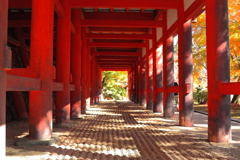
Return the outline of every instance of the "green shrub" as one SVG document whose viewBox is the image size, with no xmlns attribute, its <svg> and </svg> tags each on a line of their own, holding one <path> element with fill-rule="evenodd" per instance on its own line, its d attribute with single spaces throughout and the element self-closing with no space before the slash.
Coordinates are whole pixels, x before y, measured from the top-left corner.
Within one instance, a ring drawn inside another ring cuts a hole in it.
<svg viewBox="0 0 240 160">
<path fill-rule="evenodd" d="M 206 88 L 204 88 L 198 87 L 196 92 L 194 92 L 193 97 L 194 97 L 194 101 L 198 103 L 199 104 L 203 104 L 207 103 L 208 97 L 208 92 Z"/>
</svg>

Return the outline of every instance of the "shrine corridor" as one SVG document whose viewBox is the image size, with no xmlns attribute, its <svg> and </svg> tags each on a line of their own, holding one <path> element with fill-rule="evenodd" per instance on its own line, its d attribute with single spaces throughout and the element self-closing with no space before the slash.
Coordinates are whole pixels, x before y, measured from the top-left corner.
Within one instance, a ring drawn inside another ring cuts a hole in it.
<svg viewBox="0 0 240 160">
<path fill-rule="evenodd" d="M 89 109 L 83 119 L 71 119 L 72 127 L 66 128 L 57 128 L 53 127 L 53 134 L 59 136 L 59 142 L 50 146 L 26 146 L 18 147 L 14 145 L 15 141 L 19 138 L 28 134 L 28 121 L 20 121 L 12 122 L 7 124 L 7 146 L 6 150 L 7 158 L 12 160 L 27 159 L 73 159 L 120 160 L 139 159 L 150 160 L 177 159 L 181 160 L 186 159 L 238 159 L 240 154 L 239 151 L 239 143 L 220 144 L 207 142 L 207 129 L 196 123 L 194 127 L 182 127 L 178 126 L 178 112 L 175 112 L 175 117 L 171 119 L 162 118 L 162 114 L 157 114 L 153 112 L 128 101 L 103 101 Z M 197 122 L 198 118 L 205 123 L 203 115 L 195 114 Z M 234 125 L 233 130 L 234 133 Z"/>
</svg>

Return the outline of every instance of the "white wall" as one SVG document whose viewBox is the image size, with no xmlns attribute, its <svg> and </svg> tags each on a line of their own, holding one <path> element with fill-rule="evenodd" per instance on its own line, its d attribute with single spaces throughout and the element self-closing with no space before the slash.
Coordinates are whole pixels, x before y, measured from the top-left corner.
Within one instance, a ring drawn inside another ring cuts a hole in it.
<svg viewBox="0 0 240 160">
<path fill-rule="evenodd" d="M 158 28 L 156 29 L 157 35 L 157 42 L 162 36 L 162 28 Z"/>
<path fill-rule="evenodd" d="M 142 48 L 142 56 L 143 58 L 146 54 L 146 48 Z"/>
<path fill-rule="evenodd" d="M 184 0 L 184 10 L 186 11 L 191 5 L 195 0 Z"/>
<path fill-rule="evenodd" d="M 175 9 L 171 9 L 167 10 L 167 29 L 168 29 L 176 22 L 177 18 L 177 10 Z"/>
</svg>

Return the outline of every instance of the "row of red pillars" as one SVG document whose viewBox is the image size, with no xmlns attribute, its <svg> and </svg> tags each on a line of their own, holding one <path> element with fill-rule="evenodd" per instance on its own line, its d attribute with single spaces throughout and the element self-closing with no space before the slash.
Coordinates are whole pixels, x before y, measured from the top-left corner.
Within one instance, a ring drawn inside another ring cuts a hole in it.
<svg viewBox="0 0 240 160">
<path fill-rule="evenodd" d="M 186 20 L 184 14 L 184 3 L 178 7 L 178 24 L 177 26 L 178 42 L 179 87 L 174 86 L 174 59 L 173 54 L 174 50 L 173 43 L 173 36 L 167 28 L 167 13 L 163 12 L 163 17 L 164 25 L 162 29 L 162 36 L 161 40 L 157 42 L 157 35 L 155 27 L 152 30 L 153 37 L 151 43 L 152 48 L 149 48 L 149 41 L 147 42 L 146 55 L 143 59 L 139 59 L 138 70 L 132 69 L 129 75 L 130 81 L 130 90 L 129 92 L 131 100 L 142 105 L 146 105 L 147 109 L 153 110 L 153 112 L 163 113 L 164 117 L 170 118 L 174 116 L 174 93 L 179 93 L 179 126 L 191 127 L 194 126 L 193 90 L 193 85 L 192 72 L 193 68 L 192 59 L 192 19 Z M 220 87 L 219 80 L 225 83 L 229 83 L 230 79 L 229 69 L 229 48 L 228 25 L 228 4 L 227 0 L 221 1 L 216 0 L 212 1 L 208 0 L 206 3 L 206 14 L 207 43 L 208 87 L 208 126 L 208 137 L 209 141 L 220 142 L 227 142 L 231 141 L 231 125 L 230 104 L 229 95 L 221 93 L 219 89 Z M 162 45 L 162 58 L 157 51 L 157 48 Z M 138 75 L 138 81 L 135 82 L 136 78 L 134 75 Z M 139 89 L 139 94 L 134 93 Z"/>
<path fill-rule="evenodd" d="M 81 14 L 79 10 L 70 10 L 69 0 L 61 0 L 64 7 L 64 17 L 58 17 L 57 22 L 57 42 L 56 55 L 57 57 L 56 72 L 53 66 L 53 45 L 54 11 L 54 0 L 44 0 L 40 1 L 32 0 L 32 6 L 31 39 L 30 74 L 36 78 L 41 79 L 42 85 L 40 91 L 30 91 L 29 128 L 29 138 L 34 139 L 44 139 L 51 138 L 52 134 L 52 102 L 53 80 L 63 83 L 63 91 L 56 91 L 56 124 L 68 124 L 71 116 L 78 117 L 85 112 L 87 105 L 99 101 L 101 90 L 101 70 L 96 61 L 95 57 L 90 57 L 88 43 L 85 38 L 86 28 L 81 27 Z M 208 77 L 209 95 L 209 122 L 208 132 L 210 141 L 221 142 L 226 142 L 231 139 L 230 120 L 230 104 L 228 95 L 223 95 L 218 92 L 219 80 L 225 82 L 229 82 L 228 29 L 228 15 L 227 0 L 206 0 L 207 24 Z M 163 110 L 164 117 L 173 117 L 173 98 L 172 93 L 176 91 L 176 88 L 172 88 L 173 83 L 173 49 L 172 45 L 173 41 L 172 35 L 169 35 L 166 25 L 163 29 L 163 37 L 161 43 L 163 46 L 163 73 L 162 86 L 158 84 L 159 80 L 156 75 L 159 71 L 155 49 L 159 45 L 153 36 L 153 42 L 154 52 L 152 49 L 152 80 L 149 84 L 149 61 L 150 51 L 147 46 L 146 69 L 146 100 L 148 107 L 157 112 Z M 185 126 L 193 126 L 192 85 L 191 72 L 192 68 L 191 53 L 191 21 L 184 20 L 184 6 L 180 5 L 178 11 L 179 60 L 179 85 L 178 89 L 180 102 L 180 125 Z M 8 0 L 2 0 L 0 4 L 0 64 L 1 68 L 0 73 L 0 137 L 5 138 L 6 88 L 6 72 L 3 68 L 4 64 L 4 54 L 7 47 L 7 30 L 8 8 Z M 143 97 L 135 98 L 133 96 L 144 96 L 143 91 L 138 88 L 142 83 L 136 80 L 143 78 L 137 71 L 141 71 L 143 67 L 143 60 L 142 63 L 136 63 L 132 72 L 133 81 L 131 81 L 133 88 L 135 91 L 131 98 L 136 102 L 140 101 Z M 4 157 L 5 143 L 4 139 L 0 145 L 0 157 Z M 76 29 L 75 34 L 71 36 L 71 17 Z M 90 68 L 99 74 L 95 77 L 85 68 Z M 163 93 L 163 105 L 159 99 L 162 95 L 156 97 L 158 93 Z M 75 90 L 71 92 L 71 84 L 75 85 Z M 148 91 L 152 86 L 152 92 Z M 92 100 L 88 100 L 91 94 Z M 154 36 L 156 32 L 153 28 Z"/>
</svg>

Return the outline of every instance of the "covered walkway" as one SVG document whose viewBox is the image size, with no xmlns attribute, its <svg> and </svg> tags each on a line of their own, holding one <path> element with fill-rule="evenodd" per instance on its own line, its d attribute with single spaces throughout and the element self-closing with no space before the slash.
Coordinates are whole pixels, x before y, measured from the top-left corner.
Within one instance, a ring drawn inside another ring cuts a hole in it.
<svg viewBox="0 0 240 160">
<path fill-rule="evenodd" d="M 178 126 L 178 112 L 175 112 L 175 117 L 171 119 L 163 118 L 162 114 L 156 113 L 128 101 L 103 101 L 89 109 L 83 119 L 70 120 L 74 127 L 64 128 L 53 128 L 54 134 L 59 136 L 59 142 L 50 146 L 28 146 L 16 147 L 13 143 L 18 139 L 13 137 L 19 134 L 20 137 L 28 134 L 27 122 L 16 122 L 7 124 L 7 159 L 35 159 L 95 159 L 99 160 L 146 159 L 152 160 L 165 159 L 177 159 L 181 160 L 188 159 L 238 159 L 240 156 L 239 150 L 240 144 L 235 142 L 240 141 L 240 124 L 232 122 L 233 137 L 234 143 L 223 144 L 207 142 L 207 116 L 195 113 L 195 127 L 184 127 Z"/>
</svg>

